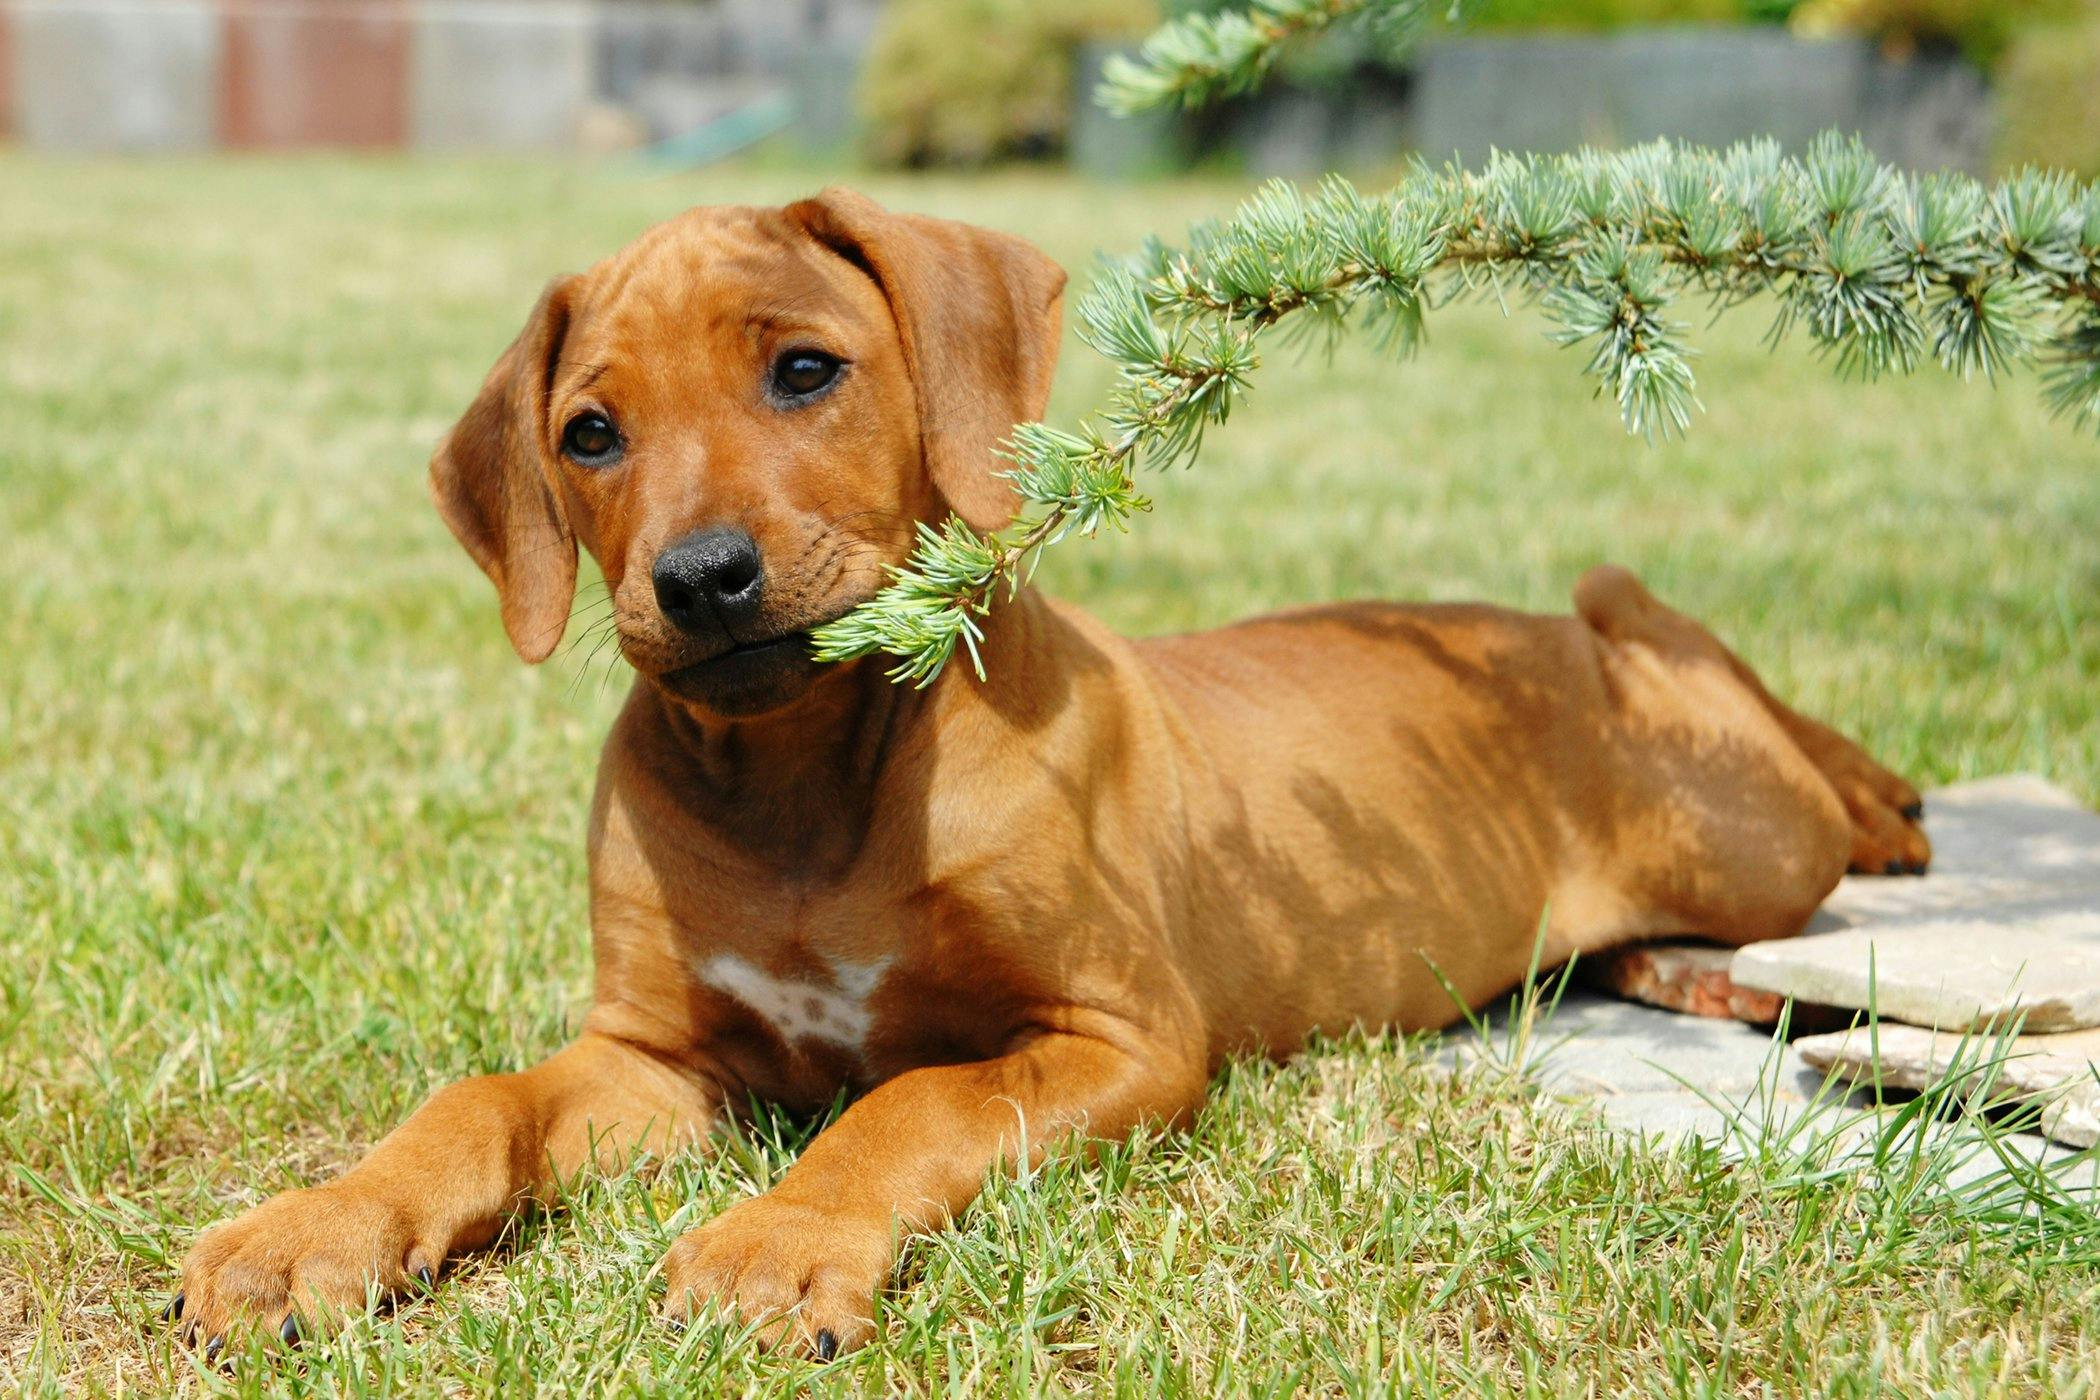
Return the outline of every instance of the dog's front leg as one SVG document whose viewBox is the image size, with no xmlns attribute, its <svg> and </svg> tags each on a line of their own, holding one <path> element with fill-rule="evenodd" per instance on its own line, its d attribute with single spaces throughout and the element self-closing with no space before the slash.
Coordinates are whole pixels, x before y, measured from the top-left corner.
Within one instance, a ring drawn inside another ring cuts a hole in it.
<svg viewBox="0 0 2100 1400">
<path fill-rule="evenodd" d="M 777 1186 L 679 1238 L 666 1257 L 667 1313 L 679 1320 L 710 1306 L 765 1326 L 760 1335 L 770 1346 L 793 1342 L 822 1359 L 864 1343 L 871 1334 L 874 1294 L 889 1277 L 903 1233 L 941 1227 L 976 1198 L 988 1168 L 1070 1137 L 1117 1139 L 1142 1123 L 1182 1121 L 1199 1105 L 1208 1079 L 1200 1037 L 1165 1038 L 1088 1011 L 995 1060 L 912 1070 L 876 1087 L 815 1140 Z"/>
<path fill-rule="evenodd" d="M 714 1119 L 720 1093 L 708 1079 L 621 1040 L 590 1032 L 531 1070 L 464 1080 L 440 1090 L 348 1173 L 325 1185 L 281 1194 L 200 1236 L 184 1263 L 181 1291 L 169 1310 L 185 1331 L 215 1352 L 232 1328 L 254 1325 L 280 1331 L 286 1340 L 367 1306 L 371 1298 L 428 1285 L 447 1257 L 492 1242 L 509 1212 L 592 1160 L 614 1169 L 639 1145 L 663 1150 L 705 1132 Z"/>
</svg>

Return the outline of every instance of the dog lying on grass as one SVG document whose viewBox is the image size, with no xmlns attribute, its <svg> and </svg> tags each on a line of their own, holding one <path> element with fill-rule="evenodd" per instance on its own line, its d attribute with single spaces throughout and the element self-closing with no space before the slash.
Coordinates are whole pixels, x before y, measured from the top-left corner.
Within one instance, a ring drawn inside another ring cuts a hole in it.
<svg viewBox="0 0 2100 1400">
<path fill-rule="evenodd" d="M 237 1328 L 306 1329 L 433 1278 L 563 1174 L 694 1144 L 751 1093 L 807 1110 L 858 1095 L 776 1186 L 676 1240 L 665 1263 L 668 1316 L 714 1307 L 821 1359 L 865 1342 L 902 1233 L 941 1227 L 969 1204 L 989 1168 L 1022 1152 L 1189 1118 L 1227 1054 L 1290 1055 L 1314 1030 L 1445 1025 L 1457 1011 L 1438 974 L 1477 1007 L 1524 975 L 1542 915 L 1547 963 L 1652 936 L 1691 932 L 1733 944 L 1796 934 L 1846 869 L 1915 873 L 1929 860 L 1917 792 L 1836 732 L 1781 705 L 1714 636 L 1608 566 L 1580 579 L 1571 618 L 1462 605 L 1317 607 L 1192 635 L 1130 640 L 1027 588 L 987 619 L 988 680 L 953 666 L 923 692 L 890 683 L 878 662 L 816 664 L 808 634 L 869 598 L 909 551 L 918 521 L 1003 526 L 1017 506 L 994 451 L 1008 429 L 1043 412 L 1059 342 L 1062 271 L 1023 241 L 830 192 L 781 209 L 696 208 L 584 274 L 554 281 L 430 465 L 439 511 L 496 588 L 509 638 L 528 663 L 555 649 L 572 609 L 579 543 L 600 562 L 635 685 L 606 745 L 588 833 L 596 994 L 577 1040 L 536 1067 L 445 1087 L 341 1179 L 279 1196 L 198 1239 L 170 1312 L 212 1350 Z"/>
</svg>

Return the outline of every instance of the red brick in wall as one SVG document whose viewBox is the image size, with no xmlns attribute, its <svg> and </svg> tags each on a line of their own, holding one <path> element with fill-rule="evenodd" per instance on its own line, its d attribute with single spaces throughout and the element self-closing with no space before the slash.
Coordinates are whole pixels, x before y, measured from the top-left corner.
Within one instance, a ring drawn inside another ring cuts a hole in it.
<svg viewBox="0 0 2100 1400">
<path fill-rule="evenodd" d="M 232 147 L 342 146 L 400 146 L 406 138 L 409 73 L 410 21 L 404 0 L 221 0 L 223 51 L 221 67 L 221 140 Z"/>
</svg>

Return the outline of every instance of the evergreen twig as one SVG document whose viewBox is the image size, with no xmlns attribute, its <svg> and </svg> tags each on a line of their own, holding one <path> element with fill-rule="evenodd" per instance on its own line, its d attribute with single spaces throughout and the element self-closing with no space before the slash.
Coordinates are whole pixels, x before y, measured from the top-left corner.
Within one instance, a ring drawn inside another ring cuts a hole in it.
<svg viewBox="0 0 2100 1400">
<path fill-rule="evenodd" d="M 1350 22 L 1364 25 L 1381 47 L 1392 53 L 1408 46 L 1438 14 L 1455 23 L 1476 0 L 1253 0 L 1248 9 L 1190 13 L 1166 24 L 1149 36 L 1135 60 L 1117 53 L 1107 60 L 1096 100 L 1118 116 L 1176 104 L 1192 108 L 1257 88 L 1280 53 L 1289 45 Z"/>
<path fill-rule="evenodd" d="M 1077 432 L 1024 423 L 1002 449 L 1024 508 L 1012 527 L 983 536 L 956 520 L 921 531 L 917 552 L 872 601 L 817 633 L 818 655 L 828 661 L 889 652 L 896 677 L 927 684 L 962 646 L 982 676 L 981 623 L 1002 584 L 1017 589 L 1046 545 L 1127 521 L 1149 504 L 1136 490 L 1137 469 L 1186 463 L 1250 384 L 1259 339 L 1279 322 L 1334 337 L 1354 320 L 1401 355 L 1418 345 L 1427 311 L 1473 292 L 1515 297 L 1541 307 L 1558 342 L 1589 347 L 1585 366 L 1631 430 L 1650 438 L 1685 431 L 1697 402 L 1686 327 L 1667 314 L 1680 294 L 1702 295 L 1722 307 L 1763 295 L 1776 301 L 1775 342 L 1797 327 L 1847 375 L 1911 371 L 1929 359 L 1966 379 L 2040 362 L 2050 409 L 2100 429 L 2100 187 L 2031 168 L 1991 187 L 1953 173 L 1914 178 L 1879 162 L 1856 140 L 1828 133 L 1796 160 L 1765 140 L 1716 151 L 1663 141 L 1617 153 L 1492 157 L 1481 171 L 1417 166 L 1394 190 L 1375 198 L 1332 176 L 1310 195 L 1282 182 L 1266 185 L 1227 222 L 1198 224 L 1180 250 L 1151 241 L 1135 259 L 1107 266 L 1076 308 L 1082 337 L 1119 371 L 1108 405 Z M 1153 91 L 1189 101 L 1256 80 L 1275 47 L 1297 33 L 1366 11 L 1421 17 L 1421 0 L 1263 0 L 1247 24 L 1266 24 L 1250 49 L 1219 19 L 1170 27 L 1147 46 Z"/>
</svg>

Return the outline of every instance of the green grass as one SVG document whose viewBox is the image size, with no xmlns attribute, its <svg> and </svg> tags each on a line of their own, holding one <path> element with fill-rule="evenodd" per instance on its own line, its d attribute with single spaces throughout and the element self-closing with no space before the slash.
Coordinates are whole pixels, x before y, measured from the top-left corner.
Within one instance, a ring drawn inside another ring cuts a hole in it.
<svg viewBox="0 0 2100 1400">
<path fill-rule="evenodd" d="M 153 1324 L 193 1232 L 264 1196 L 345 1165 L 439 1083 L 543 1056 L 577 1023 L 589 985 L 581 835 L 594 760 L 624 679 L 573 654 L 527 672 L 508 653 L 487 587 L 426 506 L 422 464 L 548 276 L 585 263 L 690 202 L 782 200 L 816 181 L 764 170 L 638 181 L 568 168 L 341 160 L 74 164 L 0 157 L 0 1224 L 0 1389 L 427 1394 L 498 1386 L 566 1393 L 703 1387 L 973 1394 L 1012 1391 L 1719 1393 L 2075 1393 L 2094 1369 L 2100 1278 L 2089 1247 L 2023 1247 L 2003 1223 L 1864 1183 L 1636 1150 L 1490 1074 L 1448 1079 L 1419 1044 L 1349 1041 L 1285 1066 L 1236 1065 L 1194 1132 L 997 1185 L 957 1232 L 913 1246 L 879 1346 L 822 1371 L 701 1331 L 676 1340 L 648 1321 L 652 1265 L 673 1237 L 779 1172 L 811 1125 L 769 1120 L 721 1153 L 579 1187 L 578 1210 L 530 1223 L 439 1292 L 295 1358 L 207 1378 Z M 2024 767 L 2100 798 L 2100 445 L 2044 418 L 2031 385 L 1835 384 L 1801 347 L 1767 355 L 1754 310 L 1718 327 L 1699 366 L 1708 412 L 1683 445 L 1630 442 L 1537 327 L 1476 306 L 1436 317 L 1426 355 L 1401 370 L 1350 349 L 1331 362 L 1278 360 L 1196 470 L 1153 482 L 1158 506 L 1130 537 L 1060 547 L 1042 578 L 1129 630 L 1181 628 L 1336 595 L 1478 598 L 1557 609 L 1581 567 L 1616 558 L 1734 641 L 1784 695 L 1844 725 L 1922 781 Z M 1224 183 L 1106 191 L 1047 175 L 868 183 L 881 198 L 1025 232 L 1072 266 L 1231 203 Z M 1100 396 L 1103 369 L 1075 346 L 1057 396 L 1067 417 Z"/>
</svg>

